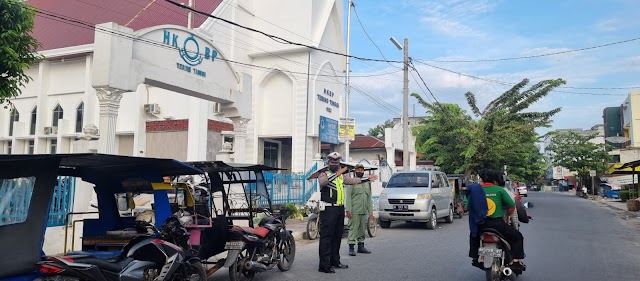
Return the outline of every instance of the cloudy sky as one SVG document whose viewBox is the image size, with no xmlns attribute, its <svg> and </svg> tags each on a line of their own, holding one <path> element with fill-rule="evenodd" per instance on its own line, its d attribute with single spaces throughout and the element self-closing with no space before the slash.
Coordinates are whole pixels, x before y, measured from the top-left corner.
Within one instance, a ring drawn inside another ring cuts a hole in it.
<svg viewBox="0 0 640 281">
<path fill-rule="evenodd" d="M 532 110 L 548 110 L 559 106 L 564 109 L 554 117 L 553 128 L 589 128 L 602 122 L 602 112 L 605 107 L 621 105 L 634 86 L 640 86 L 640 38 L 640 19 L 635 13 L 640 10 L 640 2 L 636 0 L 568 0 L 564 1 L 444 0 L 431 1 L 419 0 L 360 0 L 355 2 L 357 12 L 365 30 L 380 49 L 380 52 L 367 37 L 356 16 L 352 13 L 351 55 L 382 59 L 381 51 L 388 60 L 402 60 L 402 53 L 388 40 L 392 35 L 400 41 L 409 38 L 409 54 L 417 68 L 438 101 L 459 104 L 468 110 L 464 93 L 468 91 L 475 93 L 481 108 L 510 87 L 499 81 L 514 83 L 528 77 L 532 84 L 545 79 L 563 78 L 568 83 L 536 104 Z M 369 128 L 401 114 L 402 104 L 402 65 L 352 60 L 352 76 L 363 76 L 390 73 L 385 75 L 352 78 L 352 85 L 361 91 L 352 90 L 350 106 L 351 116 L 356 118 L 358 133 L 366 133 Z M 475 62 L 445 62 L 501 59 L 540 55 L 592 47 L 627 40 L 631 41 L 604 47 L 534 58 Z M 410 92 L 416 92 L 433 100 L 415 73 L 410 78 Z M 425 115 L 425 110 L 416 104 L 415 114 L 419 116 Z M 416 102 L 411 96 L 409 102 L 411 116 Z M 375 105 L 370 99 L 381 99 L 383 105 Z M 461 74 L 468 74 L 482 79 L 473 78 Z"/>
</svg>

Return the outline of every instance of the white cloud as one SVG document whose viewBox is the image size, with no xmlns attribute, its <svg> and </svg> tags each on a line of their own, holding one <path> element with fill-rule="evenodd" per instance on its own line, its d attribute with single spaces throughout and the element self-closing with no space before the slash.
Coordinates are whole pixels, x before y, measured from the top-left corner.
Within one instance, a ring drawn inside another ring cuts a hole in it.
<svg viewBox="0 0 640 281">
<path fill-rule="evenodd" d="M 489 12 L 496 6 L 496 1 L 481 0 L 449 0 L 447 1 L 405 1 L 405 5 L 412 6 L 419 9 L 422 15 L 421 21 L 434 31 L 441 34 L 452 37 L 485 37 L 486 33 L 474 28 L 479 22 L 478 17 Z"/>
<path fill-rule="evenodd" d="M 623 22 L 619 19 L 615 18 L 611 19 L 609 19 L 600 21 L 595 25 L 597 30 L 604 32 L 610 32 L 615 31 L 619 29 Z"/>
</svg>

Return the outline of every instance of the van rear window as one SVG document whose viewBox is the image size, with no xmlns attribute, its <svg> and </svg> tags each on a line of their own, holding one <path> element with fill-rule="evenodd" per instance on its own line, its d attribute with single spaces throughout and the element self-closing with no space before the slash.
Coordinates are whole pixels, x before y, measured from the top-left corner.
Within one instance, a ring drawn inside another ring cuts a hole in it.
<svg viewBox="0 0 640 281">
<path fill-rule="evenodd" d="M 25 177 L 19 178 L 0 179 L 0 226 L 18 224 L 26 221 L 36 179 L 35 177 Z"/>
<path fill-rule="evenodd" d="M 430 179 L 430 173 L 402 173 L 392 176 L 387 185 L 387 189 L 388 188 L 425 187 L 429 187 Z"/>
</svg>

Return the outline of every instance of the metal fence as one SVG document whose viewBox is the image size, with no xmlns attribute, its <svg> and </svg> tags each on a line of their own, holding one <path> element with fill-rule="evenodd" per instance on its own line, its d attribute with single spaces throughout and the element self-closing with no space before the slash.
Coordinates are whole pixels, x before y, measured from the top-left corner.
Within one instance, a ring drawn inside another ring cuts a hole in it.
<svg viewBox="0 0 640 281">
<path fill-rule="evenodd" d="M 281 204 L 292 203 L 298 205 L 302 205 L 306 203 L 317 188 L 317 180 L 306 180 L 311 174 L 317 170 L 317 162 L 306 173 L 302 174 L 275 173 L 265 172 L 264 173 L 265 182 L 269 190 L 272 204 Z"/>
<path fill-rule="evenodd" d="M 57 182 L 51 202 L 49 213 L 49 216 L 47 224 L 48 227 L 60 226 L 64 225 L 65 221 L 65 217 L 68 213 L 73 211 L 73 205 L 75 189 L 76 179 L 73 177 L 58 177 Z"/>
<path fill-rule="evenodd" d="M 0 225 L 14 224 L 23 222 L 27 219 L 29 207 L 31 202 L 35 182 L 35 178 L 17 178 L 15 179 L 5 179 L 0 181 Z M 47 226 L 60 226 L 64 224 L 66 214 L 72 211 L 75 186 L 75 178 L 71 177 L 58 177 L 51 202 Z"/>
</svg>

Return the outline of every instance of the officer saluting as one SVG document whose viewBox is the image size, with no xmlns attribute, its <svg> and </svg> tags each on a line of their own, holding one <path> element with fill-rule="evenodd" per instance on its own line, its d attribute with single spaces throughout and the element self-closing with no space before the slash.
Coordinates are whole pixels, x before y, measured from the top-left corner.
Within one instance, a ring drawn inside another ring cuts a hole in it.
<svg viewBox="0 0 640 281">
<path fill-rule="evenodd" d="M 319 271 L 326 273 L 335 273 L 334 268 L 348 268 L 348 266 L 341 263 L 340 258 L 339 251 L 344 228 L 345 209 L 344 204 L 345 200 L 344 185 L 355 185 L 365 183 L 371 180 L 375 180 L 376 176 L 372 175 L 365 179 L 348 177 L 342 174 L 346 171 L 348 167 L 340 168 L 341 155 L 337 152 L 333 152 L 328 155 L 328 164 L 329 170 L 319 175 L 318 179 L 321 190 L 320 234 L 319 253 L 320 258 L 319 265 Z"/>
</svg>

